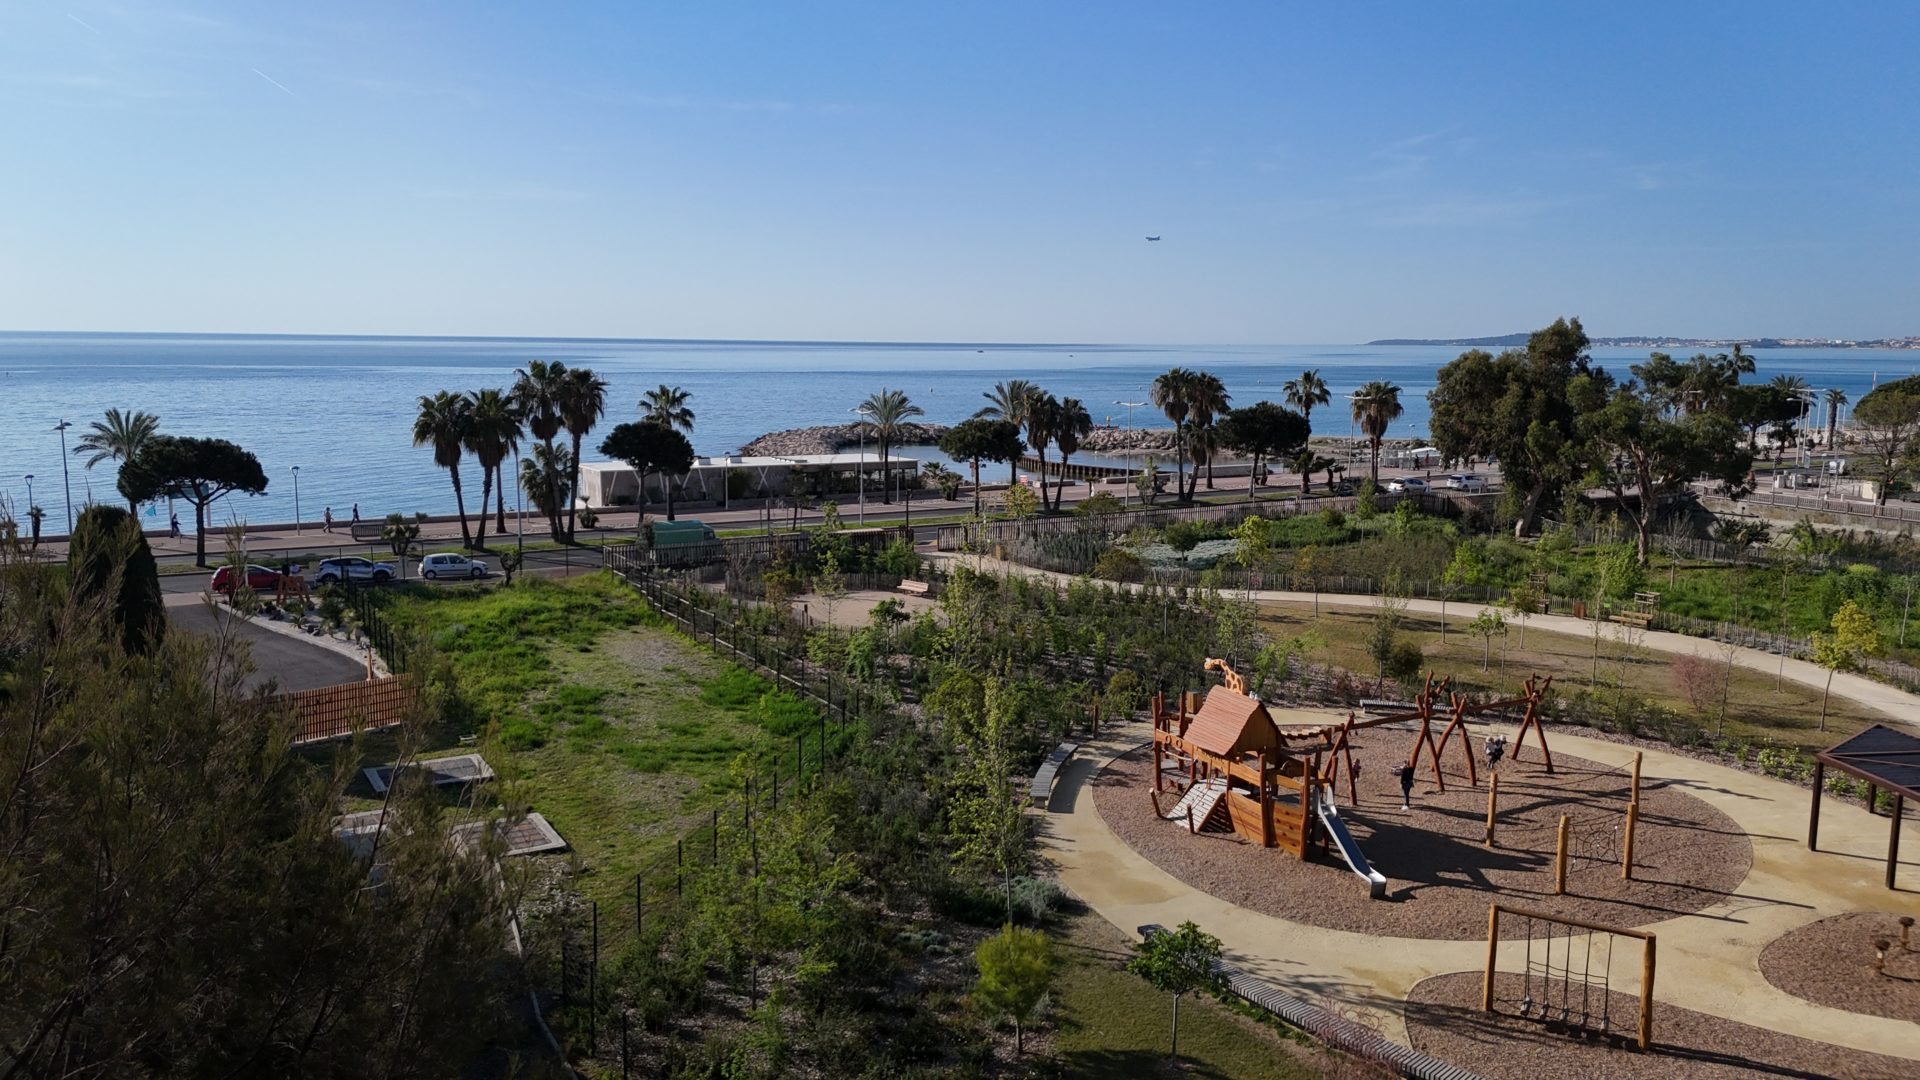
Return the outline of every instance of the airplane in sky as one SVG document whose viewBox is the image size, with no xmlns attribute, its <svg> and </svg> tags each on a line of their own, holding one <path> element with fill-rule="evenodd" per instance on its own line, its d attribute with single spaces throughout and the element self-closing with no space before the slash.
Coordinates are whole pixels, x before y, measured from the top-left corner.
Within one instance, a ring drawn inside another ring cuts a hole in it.
<svg viewBox="0 0 1920 1080">
<path fill-rule="evenodd" d="M 1150 242 L 1157 242 L 1161 240 L 1161 236 L 1156 235 L 1154 236 L 1148 236 L 1144 238 Z"/>
</svg>

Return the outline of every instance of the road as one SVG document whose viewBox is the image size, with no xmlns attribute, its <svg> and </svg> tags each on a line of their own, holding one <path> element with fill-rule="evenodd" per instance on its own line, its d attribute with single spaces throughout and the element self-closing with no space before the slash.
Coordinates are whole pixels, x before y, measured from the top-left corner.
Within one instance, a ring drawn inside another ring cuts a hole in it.
<svg viewBox="0 0 1920 1080">
<path fill-rule="evenodd" d="M 269 631 L 242 620 L 234 620 L 239 638 L 249 644 L 255 669 L 243 683 L 249 691 L 271 681 L 282 691 L 311 689 L 361 681 L 366 678 L 366 667 L 347 656 L 295 638 Z M 170 629 L 209 637 L 217 632 L 216 618 L 227 620 L 230 616 L 213 614 L 206 605 L 186 596 L 168 599 L 167 610 Z M 205 584 L 196 574 L 195 582 Z"/>
</svg>

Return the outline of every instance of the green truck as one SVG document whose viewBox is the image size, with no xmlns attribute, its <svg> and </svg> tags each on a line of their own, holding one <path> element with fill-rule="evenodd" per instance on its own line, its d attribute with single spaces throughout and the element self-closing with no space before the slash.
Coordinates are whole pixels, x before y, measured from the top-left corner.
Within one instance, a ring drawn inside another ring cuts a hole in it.
<svg viewBox="0 0 1920 1080">
<path fill-rule="evenodd" d="M 695 519 L 672 521 L 655 521 L 647 523 L 644 530 L 647 546 L 651 550 L 655 565 L 686 566 L 699 564 L 722 558 L 725 552 L 715 532 L 708 524 Z"/>
</svg>

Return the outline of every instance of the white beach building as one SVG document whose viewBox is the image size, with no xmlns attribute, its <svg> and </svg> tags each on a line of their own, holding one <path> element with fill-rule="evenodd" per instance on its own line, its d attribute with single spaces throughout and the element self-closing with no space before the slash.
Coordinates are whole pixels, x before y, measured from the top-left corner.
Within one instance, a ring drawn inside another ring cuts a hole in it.
<svg viewBox="0 0 1920 1080">
<path fill-rule="evenodd" d="M 782 456 L 731 456 L 697 457 L 686 475 L 673 477 L 675 499 L 726 504 L 730 499 L 798 495 L 806 496 L 857 491 L 864 471 L 869 498 L 879 498 L 883 482 L 890 482 L 896 491 L 920 472 L 920 460 L 890 455 L 883 469 L 877 452 Z M 632 468 L 621 462 L 583 462 L 580 467 L 580 504 L 600 509 L 632 506 L 637 500 L 640 479 Z M 664 501 L 666 478 L 657 473 L 647 477 L 647 502 Z"/>
</svg>

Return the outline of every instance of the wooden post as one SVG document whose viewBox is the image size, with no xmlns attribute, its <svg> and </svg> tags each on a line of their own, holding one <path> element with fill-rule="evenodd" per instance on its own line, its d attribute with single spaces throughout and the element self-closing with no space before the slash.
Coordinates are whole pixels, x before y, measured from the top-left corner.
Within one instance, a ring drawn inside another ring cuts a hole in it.
<svg viewBox="0 0 1920 1080">
<path fill-rule="evenodd" d="M 1639 801 L 1643 752 L 1636 751 L 1634 757 L 1629 802 L 1636 805 Z"/>
<path fill-rule="evenodd" d="M 1557 832 L 1557 847 L 1555 865 L 1555 895 L 1564 895 L 1566 891 L 1566 877 L 1569 830 L 1569 817 L 1563 813 L 1559 820 Z"/>
<path fill-rule="evenodd" d="M 1824 786 L 1824 762 L 1815 759 L 1812 784 L 1813 785 L 1810 814 L 1808 840 L 1809 850 L 1817 850 L 1817 841 L 1822 794 Z"/>
<path fill-rule="evenodd" d="M 1891 816 L 1888 855 L 1885 883 L 1888 889 L 1894 889 L 1901 827 L 1904 808 L 1904 796 L 1896 792 L 1894 798 Z"/>
<path fill-rule="evenodd" d="M 1870 814 L 1874 813 L 1876 808 L 1878 790 L 1876 785 L 1869 783 L 1866 786 L 1865 799 L 1865 807 Z"/>
<path fill-rule="evenodd" d="M 1497 846 L 1495 833 L 1498 789 L 1498 776 L 1496 772 L 1490 776 L 1490 783 L 1488 792 L 1485 843 L 1489 846 Z"/>
<path fill-rule="evenodd" d="M 1642 1050 L 1649 1049 L 1652 1039 L 1653 1007 L 1653 992 L 1656 964 L 1656 937 L 1650 933 L 1645 939 L 1640 996 L 1640 1016 L 1637 1037 L 1638 1047 Z"/>
<path fill-rule="evenodd" d="M 1482 1012 L 1493 1012 L 1494 986 L 1496 971 L 1496 954 L 1498 939 L 1500 906 L 1490 904 L 1487 957 L 1483 981 Z"/>
<path fill-rule="evenodd" d="M 1632 880 L 1633 861 L 1633 849 L 1638 813 L 1638 802 L 1628 804 L 1627 808 L 1622 848 L 1622 864 L 1620 876 L 1622 880 Z"/>
</svg>

